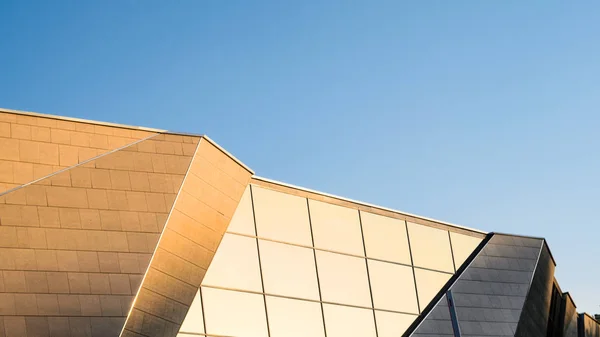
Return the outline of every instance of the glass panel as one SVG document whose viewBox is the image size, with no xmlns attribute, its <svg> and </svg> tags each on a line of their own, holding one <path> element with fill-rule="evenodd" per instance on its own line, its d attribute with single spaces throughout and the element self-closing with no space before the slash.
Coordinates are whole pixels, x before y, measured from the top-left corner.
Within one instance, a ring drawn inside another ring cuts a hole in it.
<svg viewBox="0 0 600 337">
<path fill-rule="evenodd" d="M 453 273 L 454 269 L 448 232 L 443 230 L 408 222 L 408 227 L 410 243 L 414 265 L 420 267 Z"/>
<path fill-rule="evenodd" d="M 221 243 L 207 271 L 202 284 L 230 288 L 262 292 L 262 288 L 261 281 L 256 242 L 256 238 L 250 238 L 232 234 L 225 234 Z"/>
<path fill-rule="evenodd" d="M 421 310 L 425 308 L 429 303 L 441 289 L 450 278 L 452 275 L 448 274 L 415 268 L 415 274 L 417 285 L 418 294 L 419 302 Z"/>
<path fill-rule="evenodd" d="M 460 267 L 468 257 L 475 249 L 480 243 L 483 239 L 450 232 L 452 248 L 454 254 L 454 258 L 457 270 Z"/>
<path fill-rule="evenodd" d="M 254 218 L 252 207 L 252 203 L 250 191 L 250 187 L 247 187 L 244 192 L 242 197 L 236 209 L 228 227 L 226 231 L 250 235 L 255 235 Z"/>
<path fill-rule="evenodd" d="M 309 246 L 312 246 L 312 241 L 308 215 L 307 200 L 303 198 L 254 186 L 252 188 L 258 236 L 275 240 Z"/>
<path fill-rule="evenodd" d="M 264 280 L 265 292 L 270 294 L 283 295 L 308 299 L 319 300 L 318 286 L 317 281 L 313 250 L 308 248 L 304 248 L 285 244 L 259 240 L 260 246 L 261 261 Z"/>
<path fill-rule="evenodd" d="M 203 287 L 202 292 L 204 303 L 207 334 L 223 335 L 228 336 L 261 337 L 268 337 L 264 304 L 264 300 L 262 295 L 233 291 L 215 289 Z"/>
<path fill-rule="evenodd" d="M 404 333 L 417 317 L 418 316 L 412 315 L 400 314 L 396 313 L 381 311 L 376 310 L 375 312 L 377 325 L 378 337 L 396 337 L 400 336 Z"/>
<path fill-rule="evenodd" d="M 339 252 L 362 256 L 364 255 L 364 251 L 360 226 L 358 214 L 358 210 L 343 207 L 313 200 L 309 200 L 310 208 L 310 213 L 315 244 L 316 247 Z"/>
<path fill-rule="evenodd" d="M 364 309 L 330 304 L 323 304 L 324 308 L 325 324 L 327 332 L 327 337 L 348 337 L 352 336 L 371 337 L 375 337 L 376 335 L 374 322 L 373 311 L 368 309 Z"/>
<path fill-rule="evenodd" d="M 199 291 L 198 291 L 188 311 L 182 324 L 180 329 L 180 333 L 186 332 L 193 333 L 204 333 L 203 318 L 202 309 L 202 305 Z"/>
<path fill-rule="evenodd" d="M 270 333 L 271 337 L 299 337 L 316 336 L 314 337 L 324 336 L 323 318 L 322 317 L 320 303 L 289 299 L 267 296 L 267 306 L 268 312 Z"/>
<path fill-rule="evenodd" d="M 369 260 L 369 272 L 374 303 L 375 308 L 405 312 L 418 314 L 417 300 L 412 267 L 377 261 Z"/>
<path fill-rule="evenodd" d="M 320 251 L 316 251 L 318 271 L 323 301 L 369 307 L 371 307 L 371 302 L 367 275 L 366 268 L 365 259 L 338 254 Z"/>
<path fill-rule="evenodd" d="M 410 254 L 406 230 L 406 226 L 404 220 L 400 220 L 373 214 L 364 212 L 361 212 L 361 218 L 363 229 L 367 256 L 374 258 L 406 264 L 411 264 Z"/>
</svg>

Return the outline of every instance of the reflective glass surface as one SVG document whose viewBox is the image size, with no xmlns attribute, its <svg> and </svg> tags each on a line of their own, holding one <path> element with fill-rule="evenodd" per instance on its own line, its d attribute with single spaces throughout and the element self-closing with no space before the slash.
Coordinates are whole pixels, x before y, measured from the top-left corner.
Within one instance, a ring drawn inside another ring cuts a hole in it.
<svg viewBox="0 0 600 337">
<path fill-rule="evenodd" d="M 373 311 L 368 309 L 364 309 L 352 307 L 328 304 L 324 304 L 324 308 L 325 324 L 328 337 L 348 337 L 352 336 L 371 337 L 375 337 L 376 335 Z"/>
<path fill-rule="evenodd" d="M 317 201 L 309 200 L 311 220 L 313 231 L 315 247 L 333 251 L 362 256 L 364 255 L 364 251 L 358 212 L 357 210 L 339 206 Z"/>
<path fill-rule="evenodd" d="M 384 262 L 369 260 L 369 272 L 374 303 L 375 308 L 418 314 L 417 300 L 412 267 Z"/>
<path fill-rule="evenodd" d="M 366 251 L 368 257 L 411 265 L 411 260 L 410 255 L 405 221 L 364 212 L 361 212 L 361 218 L 363 229 Z"/>
<path fill-rule="evenodd" d="M 324 332 L 323 321 L 320 303 L 296 300 L 267 296 L 267 304 L 271 337 L 302 337 L 313 336 L 315 337 L 324 336 Z"/>
<path fill-rule="evenodd" d="M 312 242 L 308 214 L 307 199 L 258 187 L 252 187 L 253 194 L 254 206 L 258 236 L 279 241 L 294 243 L 301 245 L 312 246 Z"/>
<path fill-rule="evenodd" d="M 202 291 L 202 295 L 204 303 L 206 326 L 207 334 L 211 334 L 228 336 L 267 337 L 268 335 L 263 295 L 203 287 Z"/>
<path fill-rule="evenodd" d="M 232 234 L 225 234 L 219 247 L 211 263 L 203 280 L 202 284 L 221 287 L 262 292 L 261 277 L 258 259 L 256 239 Z"/>
<path fill-rule="evenodd" d="M 365 259 L 321 251 L 317 251 L 317 263 L 322 296 L 323 301 L 368 307 L 371 307 L 371 302 L 368 279 L 366 269 Z"/>
</svg>

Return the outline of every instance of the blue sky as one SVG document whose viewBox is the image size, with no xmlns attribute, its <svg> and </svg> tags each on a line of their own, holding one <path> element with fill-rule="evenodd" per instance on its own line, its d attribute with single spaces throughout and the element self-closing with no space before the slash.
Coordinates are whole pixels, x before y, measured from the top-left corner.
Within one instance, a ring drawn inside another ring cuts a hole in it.
<svg viewBox="0 0 600 337">
<path fill-rule="evenodd" d="M 599 271 L 600 231 L 597 214 L 600 197 L 600 166 L 598 129 L 600 122 L 600 2 L 485 1 L 417 2 L 385 1 L 96 1 L 25 1 L 5 0 L 0 2 L 0 107 L 207 134 L 255 170 L 261 176 L 485 230 L 547 237 L 558 264 L 556 275 L 563 289 L 571 292 L 580 310 L 600 312 Z"/>
</svg>

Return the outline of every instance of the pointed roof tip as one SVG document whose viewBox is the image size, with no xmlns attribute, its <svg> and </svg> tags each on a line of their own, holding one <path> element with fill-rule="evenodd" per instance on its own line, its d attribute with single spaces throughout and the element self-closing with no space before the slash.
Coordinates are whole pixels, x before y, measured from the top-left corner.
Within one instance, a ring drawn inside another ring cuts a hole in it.
<svg viewBox="0 0 600 337">
<path fill-rule="evenodd" d="M 239 165 L 249 172 L 254 176 L 255 172 L 249 167 L 236 157 L 222 147 L 207 135 L 203 134 L 204 135 L 200 136 L 203 140 L 204 139 L 214 146 L 227 156 L 234 161 Z"/>
<path fill-rule="evenodd" d="M 241 161 L 226 150 L 205 134 L 195 133 L 180 132 L 161 129 L 115 123 L 101 121 L 70 117 L 26 111 L 4 108 L 0 107 L 0 113 L 5 113 L 36 117 L 46 118 L 59 120 L 76 122 L 89 124 L 106 126 L 153 132 L 164 134 L 198 137 L 205 139 L 253 175 L 255 172 Z"/>
</svg>

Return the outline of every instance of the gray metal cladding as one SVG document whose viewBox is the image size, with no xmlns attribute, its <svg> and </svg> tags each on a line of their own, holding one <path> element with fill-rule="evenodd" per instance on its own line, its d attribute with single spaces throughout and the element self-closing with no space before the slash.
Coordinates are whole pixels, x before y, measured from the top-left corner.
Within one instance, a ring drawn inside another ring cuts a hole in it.
<svg viewBox="0 0 600 337">
<path fill-rule="evenodd" d="M 447 299 L 445 295 L 444 295 L 426 318 L 418 327 L 412 336 L 424 337 L 445 336 L 454 336 Z"/>
<path fill-rule="evenodd" d="M 460 336 L 474 337 L 481 336 L 515 336 L 525 303 L 543 243 L 543 239 L 526 238 L 495 233 L 467 268 L 450 288 L 453 296 L 457 319 L 460 330 Z M 417 328 L 411 336 L 454 336 L 450 319 L 448 304 L 444 296 L 432 311 Z"/>
<path fill-rule="evenodd" d="M 513 336 L 522 310 L 542 242 L 541 240 L 496 234 L 490 240 L 480 253 L 452 287 L 459 323 L 461 327 L 462 336 Z"/>
<path fill-rule="evenodd" d="M 551 297 L 554 280 L 554 272 L 555 266 L 547 246 L 544 243 L 531 285 L 521 315 L 515 336 L 524 337 L 545 337 L 548 325 L 548 318 L 550 313 Z"/>
</svg>

